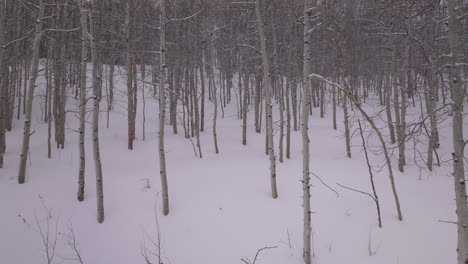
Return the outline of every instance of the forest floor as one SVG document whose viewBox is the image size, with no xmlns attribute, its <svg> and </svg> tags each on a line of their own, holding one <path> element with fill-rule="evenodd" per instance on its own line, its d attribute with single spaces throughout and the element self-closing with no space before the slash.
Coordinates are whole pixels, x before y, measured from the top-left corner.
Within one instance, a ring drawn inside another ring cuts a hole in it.
<svg viewBox="0 0 468 264">
<path fill-rule="evenodd" d="M 261 252 L 256 264 L 302 263 L 302 160 L 300 131 L 293 131 L 291 138 L 291 158 L 277 164 L 278 200 L 270 197 L 269 162 L 265 152 L 265 135 L 254 132 L 252 110 L 249 114 L 248 146 L 241 145 L 241 126 L 234 100 L 225 110 L 224 119 L 219 110 L 218 131 L 220 154 L 215 154 L 212 133 L 213 108 L 208 100 L 204 131 L 201 135 L 203 158 L 195 156 L 192 143 L 183 137 L 183 128 L 179 125 L 179 135 L 173 135 L 171 126 L 166 126 L 166 152 L 170 202 L 170 214 L 164 217 L 161 212 L 160 183 L 157 138 L 158 113 L 156 99 L 146 97 L 146 140 L 142 141 L 142 98 L 138 100 L 137 135 L 133 151 L 127 149 L 127 125 L 124 80 L 118 80 L 120 92 L 116 96 L 115 110 L 110 113 L 110 127 L 106 129 L 106 112 L 100 114 L 100 136 L 104 181 L 105 222 L 97 224 L 94 164 L 91 145 L 91 124 L 87 123 L 85 201 L 76 201 L 78 170 L 78 118 L 72 111 L 67 115 L 66 149 L 60 150 L 53 147 L 52 158 L 47 160 L 47 124 L 41 122 L 42 97 L 36 96 L 30 151 L 26 183 L 19 186 L 17 179 L 23 120 L 15 120 L 13 131 L 7 133 L 7 150 L 4 169 L 0 169 L 0 264 L 39 264 L 48 263 L 39 227 L 45 236 L 49 230 L 50 247 L 57 238 L 53 263 L 78 263 L 68 243 L 71 225 L 84 264 L 128 264 L 145 263 L 142 252 L 156 251 L 158 228 L 162 261 L 168 264 L 239 264 L 243 258 L 253 259 L 259 248 L 276 247 Z M 378 152 L 378 142 L 370 136 L 371 152 L 370 160 L 373 165 L 377 192 L 381 204 L 383 228 L 378 228 L 375 204 L 371 197 L 339 187 L 337 183 L 371 193 L 368 170 L 356 125 L 353 121 L 352 159 L 346 157 L 342 125 L 342 109 L 338 109 L 338 131 L 332 129 L 331 108 L 328 104 L 326 117 L 321 119 L 316 108 L 310 120 L 311 171 L 339 194 L 337 195 L 313 175 L 311 193 L 314 264 L 348 263 L 353 264 L 436 264 L 456 262 L 456 225 L 440 221 L 456 221 L 455 204 L 450 161 L 430 173 L 416 165 L 412 143 L 408 143 L 406 173 L 398 173 L 396 161 L 397 150 L 393 151 L 395 177 L 403 214 L 403 222 L 398 220 L 383 155 Z M 446 120 L 440 131 L 442 144 L 439 153 L 441 160 L 448 160 L 452 148 L 450 120 Z M 275 113 L 275 150 L 278 158 L 279 115 Z M 68 102 L 74 110 L 77 104 L 71 97 Z M 409 106 L 408 111 L 417 113 L 420 108 Z M 100 109 L 106 109 L 104 99 Z"/>
</svg>

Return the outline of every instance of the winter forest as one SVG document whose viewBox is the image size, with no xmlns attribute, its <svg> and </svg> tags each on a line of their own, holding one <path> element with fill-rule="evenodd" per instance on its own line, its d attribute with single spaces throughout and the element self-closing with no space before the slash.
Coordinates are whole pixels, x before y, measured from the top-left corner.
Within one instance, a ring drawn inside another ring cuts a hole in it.
<svg viewBox="0 0 468 264">
<path fill-rule="evenodd" d="M 468 213 L 466 179 L 468 124 L 464 108 L 468 103 L 468 0 L 0 0 L 0 264 L 189 264 L 282 264 L 286 263 L 325 264 L 468 264 Z"/>
</svg>

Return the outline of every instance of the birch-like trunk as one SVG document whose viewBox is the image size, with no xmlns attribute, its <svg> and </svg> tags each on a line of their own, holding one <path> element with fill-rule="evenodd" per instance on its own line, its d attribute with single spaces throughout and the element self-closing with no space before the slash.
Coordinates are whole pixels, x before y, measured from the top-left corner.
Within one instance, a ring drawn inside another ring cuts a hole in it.
<svg viewBox="0 0 468 264">
<path fill-rule="evenodd" d="M 243 93 L 242 116 L 242 143 L 243 145 L 247 145 L 247 117 L 248 105 L 247 98 L 248 100 L 249 80 L 249 74 L 245 73 L 243 79 L 244 83 L 243 87 L 244 91 Z"/>
<path fill-rule="evenodd" d="M 20 157 L 20 161 L 18 177 L 18 181 L 21 185 L 25 182 L 26 166 L 29 149 L 29 145 L 31 133 L 31 124 L 33 101 L 34 97 L 34 93 L 36 86 L 36 82 L 38 74 L 39 58 L 39 54 L 40 44 L 43 34 L 42 30 L 45 7 L 43 0 L 40 0 L 38 15 L 36 22 L 35 35 L 33 45 L 33 51 L 31 69 L 31 74 L 29 82 L 29 88 L 27 96 L 26 114 L 23 133 L 22 149 Z"/>
<path fill-rule="evenodd" d="M 214 61 L 215 59 L 214 54 L 214 50 L 211 55 L 211 63 L 210 68 L 211 66 L 210 73 L 210 82 L 212 86 L 212 90 L 213 94 L 212 98 L 214 106 L 213 123 L 213 128 L 212 128 L 214 144 L 215 152 L 217 154 L 219 154 L 216 125 L 217 125 L 217 111 L 218 107 L 217 94 L 217 86 L 214 79 Z"/>
<path fill-rule="evenodd" d="M 266 39 L 263 28 L 263 25 L 260 7 L 260 0 L 256 0 L 256 5 L 255 9 L 256 13 L 258 28 L 260 40 L 262 56 L 264 78 L 265 98 L 267 120 L 266 121 L 266 130 L 268 145 L 268 151 L 270 163 L 270 179 L 272 196 L 275 200 L 278 196 L 276 181 L 276 166 L 274 149 L 273 132 L 272 112 L 271 91 L 271 79 L 269 63 L 267 53 L 266 43 Z"/>
<path fill-rule="evenodd" d="M 6 109 L 5 98 L 7 87 L 6 77 L 8 69 L 6 65 L 5 54 L 5 49 L 0 49 L 0 168 L 3 168 L 4 160 L 4 155 L 6 151 L 5 125 L 5 113 Z M 6 9 L 5 0 L 0 0 L 0 45 L 2 46 L 5 42 L 5 37 Z M 21 98 L 21 96 L 18 97 Z"/>
<path fill-rule="evenodd" d="M 134 0 L 128 0 L 128 18 L 127 41 L 127 52 L 126 56 L 127 62 L 127 109 L 128 133 L 128 149 L 133 151 L 133 144 L 135 137 L 135 116 L 134 109 L 135 111 L 134 96 L 133 79 L 137 77 L 134 74 L 134 70 L 135 58 L 134 54 L 135 46 L 134 34 L 133 32 L 135 28 L 134 25 L 134 19 L 135 13 Z"/>
<path fill-rule="evenodd" d="M 141 83 L 142 89 L 142 132 L 142 140 L 145 141 L 146 135 L 146 111 L 145 92 L 146 73 L 146 70 L 145 65 L 143 62 L 141 65 L 141 73 L 142 85 Z"/>
<path fill-rule="evenodd" d="M 391 103 L 390 99 L 391 95 L 391 88 L 389 76 L 387 75 L 385 78 L 385 102 L 387 118 L 387 122 L 388 124 L 391 142 L 391 144 L 395 144 L 396 142 L 395 135 L 395 131 L 392 119 L 391 107 Z"/>
<path fill-rule="evenodd" d="M 89 11 L 87 6 L 85 6 L 86 2 L 83 0 L 80 4 L 81 19 L 80 17 L 82 32 L 82 46 L 80 78 L 80 114 L 79 141 L 79 168 L 78 187 L 77 198 L 80 202 L 84 200 L 85 174 L 85 128 L 86 106 L 86 87 L 87 55 L 87 16 Z"/>
<path fill-rule="evenodd" d="M 286 151 L 285 155 L 287 159 L 290 159 L 290 155 L 291 135 L 291 116 L 289 92 L 291 84 L 291 82 L 289 78 L 287 80 L 285 96 L 286 96 Z"/>
<path fill-rule="evenodd" d="M 160 69 L 159 92 L 159 122 L 158 141 L 160 172 L 162 191 L 163 214 L 168 216 L 169 212 L 169 201 L 168 186 L 165 155 L 164 140 L 165 111 L 166 111 L 165 76 L 166 64 L 165 60 L 166 48 L 165 33 L 166 19 L 165 0 L 161 0 L 160 6 L 161 10 L 160 15 L 160 24 L 161 22 L 160 31 Z"/>
<path fill-rule="evenodd" d="M 309 145 L 308 129 L 309 117 L 309 108 L 311 107 L 309 98 L 310 96 L 310 82 L 309 78 L 311 61 L 310 52 L 311 49 L 309 32 L 311 27 L 310 23 L 311 13 L 311 0 L 305 0 L 304 5 L 304 36 L 303 73 L 303 92 L 301 109 L 302 121 L 301 125 L 302 143 L 303 167 L 302 183 L 303 191 L 303 256 L 305 264 L 311 264 L 312 260 L 311 243 L 312 238 L 311 221 L 310 190 L 310 168 Z"/>
<path fill-rule="evenodd" d="M 406 164 L 405 148 L 406 144 L 406 115 L 407 101 L 407 97 L 406 95 L 407 93 L 403 87 L 404 81 L 404 75 L 402 78 L 400 89 L 401 87 L 401 108 L 400 129 L 401 143 L 399 146 L 400 151 L 399 160 L 399 169 L 402 173 L 404 171 L 404 167 Z"/>
<path fill-rule="evenodd" d="M 87 35 L 90 43 L 91 48 L 92 62 L 93 67 L 92 74 L 93 96 L 93 116 L 92 121 L 93 153 L 94 160 L 95 166 L 96 184 L 97 206 L 97 219 L 98 223 L 102 223 L 104 220 L 104 203 L 103 184 L 102 165 L 100 156 L 99 137 L 98 129 L 99 125 L 99 104 L 100 86 L 99 84 L 101 76 L 99 76 L 98 71 L 99 67 L 98 60 L 97 47 L 95 37 L 94 20 L 95 11 L 94 0 L 91 3 L 93 12 L 88 12 L 89 16 L 89 25 L 90 31 Z"/>
<path fill-rule="evenodd" d="M 336 130 L 337 130 L 337 112 L 336 91 L 336 87 L 334 86 L 332 86 L 332 106 L 333 124 L 333 129 Z"/>
<path fill-rule="evenodd" d="M 463 134 L 463 119 L 464 115 L 463 108 L 463 101 L 464 93 L 462 85 L 461 66 L 459 62 L 461 61 L 460 57 L 463 56 L 463 52 L 460 40 L 460 23 L 456 9 L 456 0 L 447 0 L 448 14 L 448 30 L 449 44 L 452 56 L 451 59 L 452 64 L 450 68 L 450 77 L 452 92 L 452 116 L 453 142 L 454 152 L 452 153 L 453 159 L 453 171 L 456 203 L 457 223 L 457 237 L 458 243 L 457 256 L 458 264 L 464 264 L 468 263 L 468 209 L 467 202 L 466 183 L 464 167 L 464 148 L 468 141 L 464 141 Z"/>
<path fill-rule="evenodd" d="M 351 142 L 350 135 L 349 122 L 348 111 L 348 107 L 347 103 L 348 99 L 345 95 L 342 100 L 343 106 L 344 119 L 345 135 L 345 141 L 346 151 L 347 157 L 351 158 Z"/>
<path fill-rule="evenodd" d="M 398 156 L 398 166 L 400 171 L 403 172 L 404 167 L 403 169 L 402 157 L 403 153 L 402 146 L 404 143 L 402 135 L 401 116 L 400 109 L 400 103 L 399 94 L 400 94 L 398 86 L 402 84 L 398 84 L 398 76 L 394 76 L 393 88 L 394 96 L 394 105 L 395 117 L 396 135 L 399 153 Z"/>
<path fill-rule="evenodd" d="M 279 86 L 278 90 L 279 94 L 279 104 L 280 124 L 279 144 L 279 162 L 281 163 L 283 162 L 284 144 L 283 145 L 284 139 L 284 94 L 283 81 L 279 82 L 277 77 L 276 79 L 277 87 Z"/>
</svg>

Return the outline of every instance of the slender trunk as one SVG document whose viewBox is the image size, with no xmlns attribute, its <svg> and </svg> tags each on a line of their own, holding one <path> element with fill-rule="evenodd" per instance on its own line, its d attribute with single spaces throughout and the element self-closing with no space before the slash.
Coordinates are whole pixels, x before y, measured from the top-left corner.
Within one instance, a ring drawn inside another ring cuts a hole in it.
<svg viewBox="0 0 468 264">
<path fill-rule="evenodd" d="M 80 113 L 79 144 L 79 170 L 78 189 L 77 198 L 80 202 L 84 200 L 85 174 L 85 128 L 86 106 L 86 87 L 87 55 L 87 29 L 88 25 L 87 20 L 88 7 L 85 6 L 86 3 L 83 0 L 80 4 L 81 12 L 82 43 L 82 50 L 80 77 Z"/>
<path fill-rule="evenodd" d="M 134 0 L 128 0 L 128 18 L 127 41 L 127 78 L 127 110 L 128 132 L 128 149 L 131 150 L 133 149 L 133 143 L 135 138 L 135 134 L 134 105 L 134 98 L 133 79 L 137 77 L 134 74 L 134 66 L 135 62 L 134 53 L 134 38 L 133 34 L 134 28 Z"/>
<path fill-rule="evenodd" d="M 51 141 L 52 113 L 52 106 L 50 102 L 52 98 L 52 90 L 51 77 L 52 75 L 50 71 L 51 71 L 51 66 L 49 62 L 52 61 L 50 57 L 49 55 L 46 64 L 46 70 L 45 74 L 46 78 L 46 98 L 49 102 L 49 104 L 45 106 L 45 113 L 48 127 L 47 130 L 47 155 L 48 159 L 51 159 Z"/>
<path fill-rule="evenodd" d="M 401 122 L 400 127 L 401 125 L 401 132 L 400 130 L 401 136 L 401 144 L 399 145 L 401 154 L 400 156 L 399 163 L 399 169 L 402 173 L 404 171 L 404 167 L 406 164 L 405 148 L 406 144 L 406 117 L 407 99 L 407 95 L 406 97 L 407 92 L 404 90 L 403 85 L 404 81 L 402 79 L 402 85 L 400 86 L 401 90 L 401 116 L 400 120 Z"/>
<path fill-rule="evenodd" d="M 145 137 L 146 129 L 145 127 L 146 123 L 146 113 L 145 92 L 145 84 L 146 78 L 145 80 L 146 74 L 145 65 L 143 62 L 141 65 L 141 69 L 142 87 L 142 140 L 145 141 Z"/>
<path fill-rule="evenodd" d="M 287 159 L 290 159 L 290 155 L 291 135 L 291 117 L 290 102 L 290 98 L 289 98 L 291 82 L 289 78 L 288 78 L 286 86 L 286 90 L 285 94 L 286 98 L 286 117 L 287 115 L 286 122 L 286 152 L 285 154 Z"/>
<path fill-rule="evenodd" d="M 387 122 L 388 124 L 391 141 L 391 144 L 395 144 L 396 143 L 395 136 L 395 132 L 393 123 L 392 119 L 391 108 L 390 98 L 391 96 L 391 88 L 389 76 L 388 75 L 384 78 L 386 78 L 385 83 L 385 102 L 387 118 Z"/>
<path fill-rule="evenodd" d="M 42 38 L 43 32 L 42 30 L 45 7 L 43 0 L 40 0 L 38 15 L 36 23 L 35 35 L 33 45 L 33 58 L 31 66 L 31 77 L 30 77 L 26 111 L 26 116 L 24 124 L 23 138 L 18 177 L 18 182 L 22 185 L 25 181 L 26 167 L 27 159 L 29 151 L 29 145 L 31 133 L 31 123 L 34 93 L 36 86 L 36 82 L 38 74 L 39 59 L 39 55 L 40 43 Z"/>
<path fill-rule="evenodd" d="M 213 123 L 213 136 L 215 151 L 216 154 L 219 154 L 216 125 L 217 119 L 217 110 L 218 106 L 217 97 L 217 87 L 214 78 L 214 65 L 213 67 L 214 61 L 214 50 L 211 55 L 211 59 L 210 80 L 213 93 L 213 94 L 212 98 L 214 106 Z"/>
<path fill-rule="evenodd" d="M 200 116 L 200 132 L 204 132 L 204 128 L 205 110 L 205 79 L 203 63 L 200 67 L 200 71 L 201 89 L 201 97 Z"/>
<path fill-rule="evenodd" d="M 111 63 L 109 66 L 109 78 L 108 76 L 109 84 L 109 104 L 108 108 L 109 110 L 113 110 L 114 108 L 114 78 L 113 80 L 114 74 L 114 68 L 115 70 L 114 62 L 114 58 L 113 60 L 112 58 Z"/>
<path fill-rule="evenodd" d="M 333 127 L 334 130 L 337 130 L 337 110 L 336 93 L 336 88 L 334 85 L 332 88 L 332 103 Z"/>
<path fill-rule="evenodd" d="M 460 24 L 454 0 L 447 0 L 449 24 L 448 30 L 449 44 L 452 56 L 451 59 L 452 65 L 450 68 L 451 75 L 452 101 L 453 99 L 452 110 L 453 142 L 454 152 L 452 153 L 453 159 L 453 171 L 456 202 L 457 224 L 457 233 L 458 243 L 457 256 L 458 264 L 464 264 L 468 263 L 468 212 L 466 188 L 466 183 L 464 167 L 464 148 L 468 141 L 464 141 L 463 136 L 463 92 L 461 71 L 460 58 L 463 54 L 460 38 Z"/>
<path fill-rule="evenodd" d="M 284 138 L 284 90 L 282 81 L 278 86 L 278 79 L 275 79 L 277 83 L 277 88 L 279 85 L 279 104 L 280 122 L 280 126 L 279 145 L 279 162 L 283 163 L 283 156 L 284 150 L 283 146 Z"/>
<path fill-rule="evenodd" d="M 268 149 L 270 164 L 270 179 L 272 196 L 275 200 L 278 196 L 276 181 L 276 166 L 274 149 L 273 132 L 272 104 L 271 99 L 271 87 L 270 78 L 271 78 L 267 53 L 266 38 L 263 29 L 263 25 L 260 7 L 260 0 L 256 0 L 256 4 L 255 11 L 256 11 L 257 23 L 261 47 L 263 67 L 264 79 L 265 96 L 265 100 L 267 120 L 266 119 L 267 127 L 266 132 L 268 139 Z"/>
<path fill-rule="evenodd" d="M 323 85 L 324 84 L 320 85 L 318 89 L 319 89 L 320 95 L 320 117 L 323 118 L 324 118 L 325 110 L 325 106 L 324 102 L 325 100 L 324 101 L 325 96 L 324 92 L 325 88 L 324 89 Z"/>
<path fill-rule="evenodd" d="M 398 87 L 398 78 L 396 75 L 394 78 L 393 88 L 394 96 L 394 105 L 396 129 L 397 140 L 399 152 L 398 159 L 398 166 L 400 171 L 403 172 L 402 156 L 403 155 L 401 147 L 404 143 L 402 140 L 402 134 L 401 119 L 399 94 L 400 94 Z"/>
<path fill-rule="evenodd" d="M 311 0 L 305 0 L 304 7 L 304 36 L 303 73 L 303 93 L 301 109 L 302 115 L 301 121 L 302 149 L 302 153 L 303 167 L 302 171 L 303 175 L 302 179 L 303 195 L 302 193 L 303 203 L 303 256 L 305 264 L 312 264 L 312 259 L 311 241 L 312 239 L 311 221 L 310 188 L 310 167 L 309 144 L 310 142 L 308 133 L 309 117 L 308 111 L 311 106 L 311 101 L 309 100 L 310 94 L 310 82 L 309 77 L 311 60 L 310 51 L 311 49 L 309 32 L 311 27 L 310 21 L 311 17 Z"/>
<path fill-rule="evenodd" d="M 345 135 L 345 139 L 346 151 L 347 157 L 351 158 L 351 145 L 350 132 L 349 125 L 348 108 L 347 103 L 348 99 L 345 97 L 343 97 L 342 100 L 343 105 L 344 119 Z"/>
<path fill-rule="evenodd" d="M 98 72 L 99 72 L 98 58 L 96 41 L 95 36 L 94 22 L 95 18 L 95 11 L 94 0 L 91 1 L 92 8 L 92 12 L 88 12 L 89 16 L 89 25 L 90 31 L 88 35 L 89 43 L 90 41 L 93 68 L 92 73 L 93 97 L 93 117 L 92 123 L 93 151 L 93 155 L 95 166 L 96 181 L 97 203 L 97 219 L 98 223 L 102 223 L 104 220 L 104 203 L 103 184 L 102 165 L 100 156 L 99 135 L 98 131 L 99 125 L 99 103 L 100 87 L 99 83 L 101 77 Z"/>
<path fill-rule="evenodd" d="M 5 49 L 0 48 L 0 168 L 3 168 L 4 164 L 4 155 L 6 151 L 5 123 L 5 116 L 6 108 L 5 110 L 6 105 L 5 101 L 6 97 L 6 90 L 7 88 L 6 77 L 8 70 L 6 63 L 5 56 Z M 0 0 L 0 45 L 2 45 L 6 42 L 5 37 L 6 10 L 6 0 Z"/>
<path fill-rule="evenodd" d="M 248 104 L 247 100 L 249 87 L 249 74 L 245 72 L 244 77 L 244 83 L 243 88 L 244 90 L 243 95 L 242 114 L 242 143 L 243 145 L 247 145 L 247 120 Z"/>
<path fill-rule="evenodd" d="M 165 122 L 166 100 L 165 81 L 166 61 L 165 63 L 166 55 L 166 50 L 165 29 L 166 19 L 165 0 L 161 0 L 160 7 L 161 8 L 160 19 L 161 26 L 160 27 L 160 68 L 159 91 L 159 123 L 158 140 L 159 156 L 160 174 L 161 180 L 162 192 L 163 214 L 168 216 L 169 212 L 169 203 L 168 184 L 167 177 L 165 152 L 164 143 L 164 128 Z"/>
</svg>

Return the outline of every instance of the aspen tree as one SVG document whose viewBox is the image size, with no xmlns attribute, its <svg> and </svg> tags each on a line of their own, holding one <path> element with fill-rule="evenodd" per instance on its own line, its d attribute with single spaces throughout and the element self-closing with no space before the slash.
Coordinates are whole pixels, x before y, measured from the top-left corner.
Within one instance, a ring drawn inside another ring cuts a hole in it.
<svg viewBox="0 0 468 264">
<path fill-rule="evenodd" d="M 33 45 L 33 49 L 31 69 L 31 74 L 29 82 L 29 87 L 27 97 L 26 114 L 24 124 L 23 135 L 22 148 L 20 157 L 20 161 L 18 177 L 18 182 L 22 185 L 25 181 L 26 167 L 27 159 L 29 151 L 29 147 L 31 132 L 32 112 L 34 96 L 35 89 L 37 85 L 36 82 L 38 74 L 39 60 L 39 54 L 40 44 L 43 34 L 43 20 L 45 9 L 45 4 L 43 0 L 40 0 L 38 14 L 36 23 L 34 40 Z"/>
</svg>

